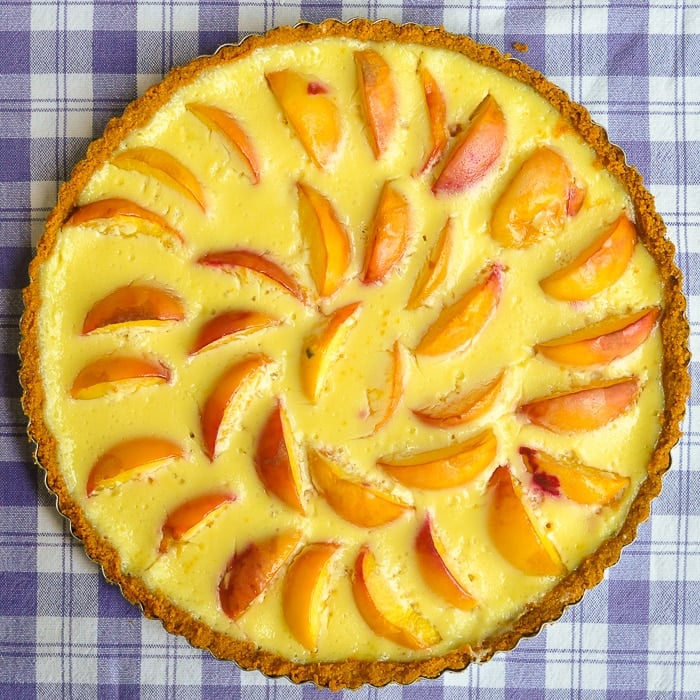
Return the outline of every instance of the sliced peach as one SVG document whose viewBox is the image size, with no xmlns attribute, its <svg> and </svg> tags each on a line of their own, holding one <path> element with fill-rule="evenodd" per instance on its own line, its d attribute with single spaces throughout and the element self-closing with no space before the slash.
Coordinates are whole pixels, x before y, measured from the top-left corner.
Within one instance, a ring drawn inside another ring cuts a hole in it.
<svg viewBox="0 0 700 700">
<path fill-rule="evenodd" d="M 393 521 L 412 509 L 410 505 L 399 500 L 390 494 L 381 492 L 370 484 L 349 479 L 343 473 L 341 469 L 327 454 L 311 449 L 308 455 L 310 472 L 315 486 L 335 512 L 349 522 L 363 528 L 369 528 L 381 526 Z"/>
<path fill-rule="evenodd" d="M 300 372 L 303 390 L 308 399 L 313 403 L 317 401 L 331 367 L 341 350 L 351 327 L 355 324 L 361 303 L 357 302 L 342 307 L 336 310 L 324 320 L 320 327 L 306 339 L 301 355 L 300 366 Z"/>
<path fill-rule="evenodd" d="M 222 491 L 215 491 L 192 498 L 178 506 L 168 514 L 162 526 L 162 534 L 159 551 L 164 554 L 173 544 L 185 539 L 208 520 L 210 515 L 226 504 L 234 502 L 237 498 L 233 493 Z"/>
<path fill-rule="evenodd" d="M 360 551 L 356 560 L 352 580 L 353 595 L 360 614 L 371 629 L 378 635 L 407 648 L 417 650 L 429 648 L 441 641 L 440 635 L 433 625 L 406 601 L 401 593 L 391 586 L 379 568 L 376 557 L 366 544 Z"/>
<path fill-rule="evenodd" d="M 164 236 L 173 238 L 182 243 L 184 239 L 181 233 L 167 222 L 162 216 L 144 208 L 129 200 L 121 198 L 109 198 L 89 203 L 74 210 L 65 225 L 79 226 L 97 221 L 118 218 L 125 218 L 131 220 L 144 222 L 155 225 L 143 227 L 139 232 L 148 235 L 152 235 L 160 238 Z"/>
<path fill-rule="evenodd" d="M 341 136 L 341 122 L 339 110 L 330 93 L 330 88 L 316 78 L 302 74 L 290 69 L 284 69 L 279 71 L 267 73 L 266 80 L 287 121 L 291 125 L 312 161 L 320 168 L 326 167 L 338 149 Z"/>
<path fill-rule="evenodd" d="M 566 497 L 581 504 L 605 506 L 617 501 L 629 486 L 631 479 L 616 473 L 588 466 L 574 458 L 561 456 L 555 457 L 541 450 L 522 446 L 519 450 L 526 468 L 533 476 L 533 480 L 539 487 L 553 495 L 562 494 Z"/>
<path fill-rule="evenodd" d="M 370 49 L 355 51 L 354 56 L 361 99 L 362 110 L 369 134 L 370 144 L 376 159 L 380 158 L 387 149 L 396 128 L 398 115 L 396 94 L 391 69 L 383 57 L 377 52 Z"/>
<path fill-rule="evenodd" d="M 364 263 L 363 282 L 366 284 L 383 282 L 386 277 L 397 265 L 405 255 L 409 240 L 411 224 L 411 214 L 409 205 L 405 196 L 395 188 L 391 182 L 387 181 L 383 187 L 374 216 Z"/>
<path fill-rule="evenodd" d="M 506 123 L 499 105 L 491 95 L 487 95 L 472 113 L 469 124 L 452 148 L 432 188 L 433 193 L 437 195 L 456 195 L 462 193 L 483 179 L 497 161 L 502 151 L 506 137 Z"/>
<path fill-rule="evenodd" d="M 138 477 L 145 473 L 149 473 L 169 462 L 184 458 L 184 452 L 179 445 L 168 439 L 152 437 L 144 437 L 127 440 L 118 443 L 109 449 L 96 461 L 87 478 L 86 491 L 88 498 L 100 489 L 110 487 Z"/>
<path fill-rule="evenodd" d="M 185 107 L 210 129 L 217 132 L 223 136 L 228 144 L 232 146 L 237 154 L 242 158 L 248 169 L 251 182 L 256 185 L 260 179 L 260 168 L 257 154 L 248 135 L 235 117 L 225 110 L 209 105 L 194 103 L 189 103 Z"/>
<path fill-rule="evenodd" d="M 484 384 L 471 388 L 467 391 L 457 390 L 437 402 L 412 411 L 424 423 L 441 428 L 447 428 L 473 421 L 482 416 L 491 408 L 502 387 L 505 371 L 503 371 Z"/>
<path fill-rule="evenodd" d="M 87 365 L 77 374 L 70 391 L 72 398 L 84 400 L 102 397 L 125 389 L 140 388 L 169 382 L 171 374 L 169 368 L 161 362 L 138 357 L 120 356 L 101 357 Z"/>
<path fill-rule="evenodd" d="M 390 376 L 390 385 L 387 393 L 388 399 L 383 413 L 372 429 L 372 434 L 376 433 L 389 422 L 396 412 L 400 404 L 404 391 L 404 373 L 405 375 L 404 363 L 400 343 L 396 341 L 391 351 L 392 361 L 392 370 Z"/>
<path fill-rule="evenodd" d="M 425 303 L 443 284 L 447 274 L 452 247 L 453 237 L 453 220 L 449 217 L 442 229 L 438 239 L 416 280 L 407 304 L 407 309 L 416 309 Z"/>
<path fill-rule="evenodd" d="M 222 374 L 208 398 L 201 413 L 201 425 L 205 454 L 213 461 L 216 456 L 216 445 L 221 425 L 224 420 L 227 410 L 241 390 L 267 367 L 271 361 L 269 357 L 260 354 L 248 357 L 235 364 Z"/>
<path fill-rule="evenodd" d="M 269 416 L 259 436 L 254 461 L 257 473 L 265 489 L 302 515 L 304 514 L 304 507 L 301 500 L 301 481 L 300 468 L 294 447 L 294 441 L 290 425 L 282 404 L 278 401 Z"/>
<path fill-rule="evenodd" d="M 540 281 L 541 288 L 549 295 L 557 299 L 567 301 L 577 301 L 586 300 L 610 286 L 620 278 L 627 267 L 635 248 L 637 233 L 634 224 L 623 214 L 617 221 L 567 265 Z"/>
<path fill-rule="evenodd" d="M 306 291 L 300 286 L 294 278 L 277 264 L 267 257 L 259 253 L 243 249 L 233 249 L 205 254 L 197 260 L 198 264 L 227 271 L 234 271 L 238 269 L 248 270 L 263 276 L 280 286 L 301 302 L 306 304 L 307 298 Z"/>
<path fill-rule="evenodd" d="M 349 265 L 351 261 L 352 249 L 349 237 L 329 200 L 309 185 L 297 183 L 299 202 L 299 215 L 301 232 L 309 247 L 311 274 L 319 294 L 324 297 L 331 295 L 339 289 L 342 284 Z"/>
<path fill-rule="evenodd" d="M 477 606 L 477 601 L 456 578 L 447 563 L 447 553 L 443 544 L 436 534 L 431 516 L 427 515 L 419 531 L 415 541 L 415 548 L 419 569 L 426 583 L 436 594 L 453 606 L 461 610 L 470 610 Z"/>
<path fill-rule="evenodd" d="M 200 183 L 191 171 L 175 157 L 162 149 L 151 147 L 137 147 L 120 152 L 112 158 L 111 163 L 122 169 L 136 171 L 149 177 L 153 177 L 173 189 L 196 205 L 202 211 L 206 210 L 204 193 Z"/>
<path fill-rule="evenodd" d="M 542 238 L 556 236 L 562 231 L 567 221 L 579 211 L 585 196 L 585 189 L 577 184 L 566 161 L 559 153 L 548 147 L 540 147 L 525 161 L 499 198 L 495 206 L 491 220 L 490 233 L 495 240 L 506 247 L 525 248 Z"/>
<path fill-rule="evenodd" d="M 500 466 L 494 472 L 489 481 L 490 498 L 488 508 L 488 529 L 491 540 L 502 556 L 511 564 L 524 573 L 531 576 L 560 576 L 566 573 L 566 569 L 554 545 L 538 527 L 528 513 L 523 504 L 520 485 L 514 481 L 508 466 Z"/>
<path fill-rule="evenodd" d="M 601 427 L 620 416 L 631 407 L 638 397 L 641 388 L 639 380 L 633 377 L 599 382 L 571 391 L 556 394 L 520 405 L 518 413 L 534 424 L 556 433 L 590 431 Z"/>
<path fill-rule="evenodd" d="M 660 311 L 657 307 L 621 316 L 609 317 L 597 323 L 579 329 L 570 334 L 535 345 L 536 352 L 559 364 L 585 366 L 599 364 L 608 364 L 614 360 L 628 355 L 640 346 L 649 336 L 658 318 Z"/>
<path fill-rule="evenodd" d="M 496 456 L 497 448 L 497 441 L 493 431 L 489 428 L 462 442 L 425 452 L 408 455 L 397 455 L 384 457 L 378 460 L 377 464 L 392 477 L 407 487 L 434 490 L 451 488 L 464 485 L 473 479 L 492 463 Z"/>
<path fill-rule="evenodd" d="M 329 563 L 340 545 L 330 542 L 317 542 L 308 545 L 294 558 L 286 574 L 283 586 L 282 603 L 285 619 L 295 638 L 309 651 L 316 651 L 323 616 L 323 609 L 330 579 Z"/>
<path fill-rule="evenodd" d="M 503 267 L 493 263 L 487 270 L 484 278 L 467 292 L 454 304 L 442 310 L 436 321 L 430 326 L 419 342 L 415 349 L 416 354 L 432 356 L 442 355 L 462 349 L 475 339 L 493 316 L 500 299 L 503 279 Z"/>
<path fill-rule="evenodd" d="M 422 174 L 429 171 L 441 158 L 447 147 L 449 134 L 447 125 L 446 106 L 444 96 L 437 82 L 431 72 L 421 64 L 418 69 L 418 74 L 422 85 L 427 107 L 431 141 L 430 149 L 418 174 Z"/>
<path fill-rule="evenodd" d="M 280 324 L 281 320 L 259 311 L 246 311 L 230 310 L 218 314 L 202 325 L 193 344 L 190 354 L 194 355 L 206 349 L 210 349 L 234 338 L 243 337 L 260 330 Z"/>
<path fill-rule="evenodd" d="M 121 325 L 160 325 L 167 322 L 182 321 L 185 317 L 185 310 L 181 299 L 171 291 L 156 286 L 145 284 L 131 284 L 118 288 L 95 303 L 85 316 L 82 330 L 83 334 L 109 330 Z"/>
<path fill-rule="evenodd" d="M 301 531 L 289 530 L 262 540 L 251 542 L 241 550 L 236 552 L 226 566 L 218 586 L 219 600 L 223 611 L 229 618 L 236 620 L 245 612 L 256 599 L 264 593 L 275 577 L 295 551 L 302 537 Z"/>
</svg>

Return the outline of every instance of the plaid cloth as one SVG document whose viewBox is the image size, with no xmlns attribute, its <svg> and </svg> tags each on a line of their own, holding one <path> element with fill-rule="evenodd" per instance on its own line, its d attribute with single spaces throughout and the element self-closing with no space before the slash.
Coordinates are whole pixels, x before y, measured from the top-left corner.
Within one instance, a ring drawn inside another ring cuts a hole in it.
<svg viewBox="0 0 700 700">
<path fill-rule="evenodd" d="M 164 631 L 158 622 L 145 620 L 103 577 L 69 533 L 32 462 L 19 401 L 17 346 L 22 287 L 26 284 L 32 239 L 38 237 L 59 185 L 109 119 L 175 65 L 251 33 L 304 19 L 368 17 L 437 24 L 514 53 L 547 75 L 590 109 L 645 177 L 677 247 L 679 263 L 685 273 L 694 346 L 700 337 L 700 52 L 700 3 L 696 0 L 607 0 L 461 1 L 283 2 L 220 0 L 0 0 L 0 322 L 2 326 L 0 362 L 0 698 L 316 698 L 332 694 L 239 670 L 233 663 L 219 662 Z M 602 583 L 554 625 L 486 664 L 407 687 L 367 688 L 346 697 L 397 699 L 584 699 L 700 698 L 700 412 L 700 394 L 695 385 L 680 444 L 651 518 Z M 512 44 L 527 43 L 529 52 L 519 55 Z M 692 363 L 694 383 L 700 376 L 698 364 Z"/>
</svg>

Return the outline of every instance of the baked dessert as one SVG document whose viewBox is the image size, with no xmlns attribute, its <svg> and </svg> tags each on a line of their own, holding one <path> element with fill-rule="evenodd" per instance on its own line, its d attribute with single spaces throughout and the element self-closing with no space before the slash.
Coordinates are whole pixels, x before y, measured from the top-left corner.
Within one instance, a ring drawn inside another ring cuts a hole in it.
<svg viewBox="0 0 700 700">
<path fill-rule="evenodd" d="M 48 484 L 88 552 L 129 599 L 195 645 L 246 667 L 335 688 L 428 678 L 510 648 L 581 597 L 633 538 L 667 469 L 688 393 L 688 330 L 673 249 L 639 175 L 587 114 L 535 71 L 469 39 L 434 29 L 360 21 L 281 28 L 175 70 L 109 126 L 62 189 L 31 267 L 21 345 L 24 404 Z"/>
</svg>

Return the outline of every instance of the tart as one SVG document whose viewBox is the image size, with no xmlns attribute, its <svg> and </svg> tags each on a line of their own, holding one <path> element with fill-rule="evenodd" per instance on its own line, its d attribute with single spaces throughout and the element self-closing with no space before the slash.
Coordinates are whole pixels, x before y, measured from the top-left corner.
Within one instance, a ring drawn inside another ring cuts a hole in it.
<svg viewBox="0 0 700 700">
<path fill-rule="evenodd" d="M 641 178 L 584 110 L 535 71 L 485 46 L 437 29 L 358 21 L 276 29 L 175 70 L 112 122 L 62 188 L 33 261 L 22 326 L 23 402 L 48 484 L 89 554 L 132 602 L 194 645 L 248 669 L 334 688 L 411 681 L 484 660 L 536 632 L 599 581 L 644 520 L 670 461 L 688 393 L 688 329 L 673 248 Z"/>
</svg>

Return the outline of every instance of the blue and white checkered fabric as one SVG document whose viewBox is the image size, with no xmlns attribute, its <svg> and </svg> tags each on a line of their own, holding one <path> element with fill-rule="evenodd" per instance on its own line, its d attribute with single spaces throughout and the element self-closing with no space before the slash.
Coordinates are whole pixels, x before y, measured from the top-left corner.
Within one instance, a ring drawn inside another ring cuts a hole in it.
<svg viewBox="0 0 700 700">
<path fill-rule="evenodd" d="M 343 2 L 245 2 L 241 0 L 0 0 L 0 361 L 0 698 L 274 698 L 286 700 L 327 696 L 331 694 L 238 670 L 235 664 L 220 662 L 165 633 L 158 622 L 146 620 L 103 578 L 59 516 L 32 461 L 19 400 L 17 369 L 18 324 L 31 249 L 56 198 L 57 188 L 107 122 L 173 66 L 251 33 L 304 19 L 369 17 L 441 25 L 514 54 L 539 70 L 588 107 L 645 178 L 676 245 L 678 262 L 685 274 L 693 348 L 700 343 L 700 8 L 699 0 L 535 0 Z M 700 698 L 700 367 L 692 363 L 694 387 L 682 439 L 651 518 L 602 583 L 554 625 L 487 664 L 405 688 L 365 689 L 346 697 L 392 700 L 497 699 L 510 700 Z M 527 44 L 529 52 L 518 54 L 513 43 Z"/>
</svg>

